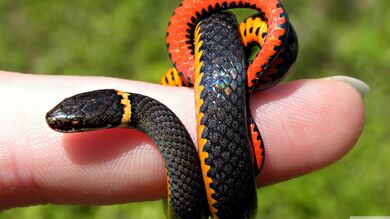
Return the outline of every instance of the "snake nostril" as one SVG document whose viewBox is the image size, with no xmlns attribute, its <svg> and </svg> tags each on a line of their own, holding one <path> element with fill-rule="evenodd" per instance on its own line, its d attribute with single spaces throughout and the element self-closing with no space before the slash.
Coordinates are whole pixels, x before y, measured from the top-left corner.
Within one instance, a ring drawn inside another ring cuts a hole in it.
<svg viewBox="0 0 390 219">
<path fill-rule="evenodd" d="M 56 118 L 50 115 L 47 115 L 46 118 L 47 123 L 50 125 L 55 123 L 56 122 Z"/>
</svg>

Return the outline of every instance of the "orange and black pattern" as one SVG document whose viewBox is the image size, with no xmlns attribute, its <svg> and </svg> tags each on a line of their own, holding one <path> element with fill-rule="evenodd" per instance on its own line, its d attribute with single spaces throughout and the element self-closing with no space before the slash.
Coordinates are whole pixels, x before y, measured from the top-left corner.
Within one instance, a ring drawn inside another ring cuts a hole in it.
<svg viewBox="0 0 390 219">
<path fill-rule="evenodd" d="M 201 37 L 216 32 L 220 32 L 221 28 L 217 30 L 211 28 L 209 33 L 199 27 L 208 16 L 222 10 L 233 8 L 243 7 L 255 9 L 258 13 L 248 18 L 240 24 L 238 29 L 241 36 L 242 46 L 245 52 L 245 63 L 246 99 L 246 121 L 242 123 L 246 128 L 250 144 L 249 149 L 252 161 L 252 170 L 257 176 L 264 166 L 265 156 L 264 143 L 258 128 L 251 114 L 248 103 L 253 92 L 267 89 L 280 82 L 296 59 L 298 46 L 295 32 L 280 2 L 276 0 L 211 0 L 207 1 L 197 0 L 184 0 L 175 11 L 170 21 L 167 33 L 167 40 L 168 52 L 177 75 L 182 81 L 186 81 L 191 87 L 194 82 L 196 97 L 198 140 L 198 145 L 206 189 L 211 213 L 215 216 L 219 216 L 217 206 L 229 206 L 213 198 L 217 193 L 210 185 L 214 185 L 215 180 L 208 176 L 213 172 L 220 172 L 212 165 L 208 165 L 209 153 L 204 153 L 200 150 L 205 148 L 221 147 L 211 142 L 210 139 L 202 138 L 205 134 L 204 130 L 209 130 L 202 122 L 213 115 L 213 111 L 202 112 L 202 109 L 217 102 L 219 95 L 216 88 L 211 86 L 204 86 L 204 73 L 200 70 L 205 69 L 213 72 L 213 81 L 209 78 L 208 83 L 220 86 L 228 84 L 218 76 L 218 70 L 213 69 L 213 64 L 205 64 L 205 57 L 212 61 L 224 59 L 216 54 L 205 56 L 211 50 L 205 51 L 203 44 L 208 43 L 214 48 L 218 48 L 220 41 L 216 40 L 209 42 Z M 229 109 L 229 103 L 222 103 L 213 109 Z M 213 122 L 223 124 L 227 118 L 219 118 Z M 226 39 L 226 36 L 214 34 L 219 40 Z M 202 97 L 201 93 L 208 93 L 208 101 Z M 226 147 L 221 152 L 229 153 Z M 225 46 L 225 51 L 229 50 L 229 46 Z M 172 83 L 164 83 L 168 85 L 177 85 Z M 217 67 L 224 69 L 221 64 Z M 236 195 L 241 191 L 235 190 Z M 228 134 L 223 136 L 226 140 Z M 242 122 L 239 118 L 236 122 Z M 215 96 L 209 94 L 214 92 Z M 234 214 L 234 209 L 230 213 Z"/>
<path fill-rule="evenodd" d="M 172 67 L 162 76 L 160 80 L 160 84 L 166 86 L 177 86 L 192 87 L 193 85 L 189 82 L 186 80 L 182 80 L 182 78 L 177 71 L 176 68 Z"/>
<path fill-rule="evenodd" d="M 264 44 L 252 63 L 247 70 L 248 84 L 251 90 L 262 74 L 278 56 L 280 52 L 286 45 L 287 38 L 291 35 L 292 30 L 292 26 L 289 22 L 288 17 L 282 5 L 279 0 L 184 0 L 175 11 L 170 20 L 167 32 L 167 40 L 168 52 L 174 65 L 179 73 L 183 75 L 183 79 L 194 83 L 194 48 L 193 44 L 194 40 L 193 33 L 198 22 L 205 17 L 213 13 L 223 10 L 234 8 L 251 8 L 259 12 L 267 24 L 267 34 Z M 266 87 L 270 87 L 276 83 L 267 79 L 262 80 Z"/>
<path fill-rule="evenodd" d="M 167 32 L 167 42 L 168 52 L 174 66 L 165 73 L 160 82 L 162 85 L 194 87 L 195 95 L 198 153 L 189 134 L 175 114 L 164 105 L 156 100 L 139 94 L 129 93 L 111 89 L 94 91 L 78 94 L 64 100 L 46 114 L 46 121 L 53 130 L 67 133 L 117 127 L 135 128 L 146 133 L 155 141 L 162 155 L 167 173 L 168 218 L 204 218 L 211 214 L 215 218 L 250 218 L 255 214 L 257 202 L 255 178 L 264 166 L 265 155 L 264 144 L 257 126 L 251 114 L 249 106 L 250 97 L 254 91 L 267 89 L 279 83 L 296 59 L 298 48 L 297 37 L 285 11 L 279 0 L 184 0 L 172 15 Z M 233 8 L 251 8 L 259 12 L 248 18 L 238 26 L 233 14 L 220 11 Z"/>
<path fill-rule="evenodd" d="M 210 210 L 213 216 L 220 218 L 248 218 L 254 214 L 257 202 L 255 179 L 251 157 L 247 126 L 246 114 L 247 106 L 245 54 L 241 45 L 241 41 L 235 17 L 228 13 L 215 13 L 200 22 L 195 32 L 195 56 L 196 68 L 195 72 L 196 108 L 198 140 L 198 147 Z"/>
</svg>

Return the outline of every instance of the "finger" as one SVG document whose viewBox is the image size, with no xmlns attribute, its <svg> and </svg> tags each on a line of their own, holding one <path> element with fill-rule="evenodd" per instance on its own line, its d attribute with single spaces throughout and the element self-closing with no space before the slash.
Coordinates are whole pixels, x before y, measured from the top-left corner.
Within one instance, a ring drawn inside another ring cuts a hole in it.
<svg viewBox="0 0 390 219">
<path fill-rule="evenodd" d="M 75 203 L 94 204 L 115 203 L 155 199 L 166 195 L 166 175 L 161 157 L 154 143 L 145 135 L 135 130 L 115 129 L 65 135 L 51 130 L 47 127 L 44 117 L 47 111 L 64 98 L 85 91 L 107 88 L 114 88 L 144 94 L 160 100 L 177 114 L 195 139 L 195 127 L 193 91 L 187 88 L 176 88 L 109 78 L 86 77 L 37 76 L 1 73 L 0 96 L 2 102 L 0 122 L 4 128 L 0 134 L 0 208 L 6 208 L 41 203 Z M 340 82 L 328 80 L 308 80 L 287 83 L 265 92 L 254 95 L 251 101 L 251 108 L 266 145 L 266 164 L 260 183 L 264 185 L 281 181 L 321 168 L 338 159 L 350 149 L 359 135 L 363 122 L 363 109 L 361 97 L 352 87 Z"/>
<path fill-rule="evenodd" d="M 265 153 L 266 157 L 263 175 L 257 179 L 259 185 L 267 185 L 293 178 L 326 166 L 338 160 L 349 151 L 356 142 L 362 130 L 364 123 L 364 108 L 361 95 L 353 86 L 336 80 L 302 80 L 283 84 L 265 92 L 255 94 L 251 101 L 251 107 L 265 143 Z"/>
</svg>

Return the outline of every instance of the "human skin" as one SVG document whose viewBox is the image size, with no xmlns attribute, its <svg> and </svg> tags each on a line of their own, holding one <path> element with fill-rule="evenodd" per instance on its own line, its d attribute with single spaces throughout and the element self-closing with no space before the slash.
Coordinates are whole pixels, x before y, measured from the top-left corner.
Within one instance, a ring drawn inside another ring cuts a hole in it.
<svg viewBox="0 0 390 219">
<path fill-rule="evenodd" d="M 158 199 L 166 196 L 166 172 L 163 165 L 163 161 L 155 144 L 144 134 L 139 131 L 121 128 L 80 133 L 64 134 L 50 130 L 45 121 L 45 114 L 63 99 L 78 93 L 92 90 L 110 88 L 146 95 L 161 101 L 177 114 L 196 143 L 195 128 L 194 95 L 193 90 L 188 88 L 166 87 L 154 84 L 103 77 L 82 77 L 34 75 L 0 71 L 0 122 L 1 126 L 0 137 L 0 209 L 48 203 L 61 204 L 108 204 Z M 330 79 L 312 79 L 288 82 L 252 96 L 250 102 L 251 111 L 260 130 L 265 144 L 266 163 L 262 173 L 257 179 L 258 186 L 266 186 L 306 174 L 324 167 L 340 159 L 353 147 L 361 133 L 364 123 L 364 109 L 362 97 L 354 87 L 344 82 Z"/>
</svg>

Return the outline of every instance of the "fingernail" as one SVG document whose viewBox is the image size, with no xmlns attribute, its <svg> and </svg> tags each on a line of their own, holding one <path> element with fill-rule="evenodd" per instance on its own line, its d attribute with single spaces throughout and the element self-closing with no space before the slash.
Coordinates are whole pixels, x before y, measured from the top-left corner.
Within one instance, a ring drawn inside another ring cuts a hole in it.
<svg viewBox="0 0 390 219">
<path fill-rule="evenodd" d="M 355 88 L 361 95 L 363 97 L 368 93 L 369 89 L 370 89 L 368 84 L 367 84 L 363 81 L 352 77 L 346 76 L 342 76 L 342 75 L 340 76 L 335 76 L 323 78 L 323 79 L 330 80 L 335 80 L 343 82 Z"/>
</svg>

